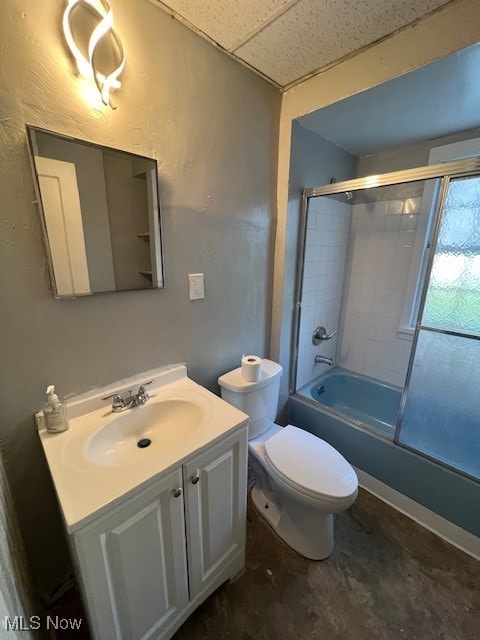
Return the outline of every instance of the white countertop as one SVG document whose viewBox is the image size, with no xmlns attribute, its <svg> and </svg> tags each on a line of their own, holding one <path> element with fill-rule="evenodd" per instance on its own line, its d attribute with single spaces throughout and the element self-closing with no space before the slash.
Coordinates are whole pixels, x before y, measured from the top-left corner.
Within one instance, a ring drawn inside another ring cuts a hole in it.
<svg viewBox="0 0 480 640">
<path fill-rule="evenodd" d="M 145 487 L 158 477 L 180 465 L 187 459 L 248 422 L 248 416 L 189 379 L 184 364 L 156 372 L 150 372 L 121 383 L 68 402 L 69 430 L 56 434 L 48 433 L 44 427 L 38 429 L 68 533 L 73 533 L 116 505 Z M 101 400 L 102 396 L 118 390 L 131 388 L 154 376 L 156 381 L 148 387 L 150 398 L 145 406 L 173 398 L 182 398 L 193 402 L 204 410 L 201 428 L 187 438 L 180 438 L 173 445 L 163 449 L 159 446 L 136 450 L 134 455 L 139 455 L 130 464 L 115 466 L 93 464 L 85 455 L 89 443 L 96 433 L 116 417 L 130 411 L 141 412 L 144 406 L 126 410 L 120 414 L 112 414 L 111 405 Z"/>
</svg>

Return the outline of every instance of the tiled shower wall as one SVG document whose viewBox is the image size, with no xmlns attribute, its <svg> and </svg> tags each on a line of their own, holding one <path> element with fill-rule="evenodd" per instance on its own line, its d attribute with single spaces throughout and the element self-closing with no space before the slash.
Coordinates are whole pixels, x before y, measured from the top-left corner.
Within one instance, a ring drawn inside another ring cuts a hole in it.
<svg viewBox="0 0 480 640">
<path fill-rule="evenodd" d="M 301 387 L 314 378 L 329 369 L 328 365 L 319 365 L 314 363 L 315 354 L 319 354 L 335 358 L 337 343 L 337 336 L 315 347 L 312 343 L 312 333 L 318 325 L 324 326 L 329 333 L 339 328 L 339 322 L 346 263 L 352 206 L 329 197 L 317 197 L 309 200 L 304 268 L 297 376 L 297 388 Z"/>
<path fill-rule="evenodd" d="M 346 269 L 346 276 L 342 298 L 337 365 L 400 386 L 404 386 L 412 342 L 397 335 L 402 310 L 418 221 L 421 197 L 357 204 L 353 205 Z"/>
</svg>

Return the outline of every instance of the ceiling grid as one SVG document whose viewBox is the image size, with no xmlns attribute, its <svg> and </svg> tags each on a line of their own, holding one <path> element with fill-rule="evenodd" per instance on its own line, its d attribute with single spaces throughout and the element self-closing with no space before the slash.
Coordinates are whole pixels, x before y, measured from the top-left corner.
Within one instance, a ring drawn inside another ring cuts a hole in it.
<svg viewBox="0 0 480 640">
<path fill-rule="evenodd" d="M 217 44 L 227 52 L 281 88 L 290 87 L 307 77 L 347 57 L 396 31 L 420 20 L 455 0 L 328 0 L 214 0 L 157 0 L 154 4 L 168 11 L 198 33 Z"/>
</svg>

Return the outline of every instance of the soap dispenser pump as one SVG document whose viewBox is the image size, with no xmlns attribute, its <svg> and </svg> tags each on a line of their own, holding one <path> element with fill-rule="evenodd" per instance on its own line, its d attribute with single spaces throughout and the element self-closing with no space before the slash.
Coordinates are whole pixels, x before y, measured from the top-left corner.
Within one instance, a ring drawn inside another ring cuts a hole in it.
<svg viewBox="0 0 480 640">
<path fill-rule="evenodd" d="M 61 404 L 55 392 L 55 388 L 54 385 L 49 385 L 46 390 L 47 401 L 43 409 L 43 413 L 45 420 L 45 425 L 48 432 L 55 433 L 63 432 L 68 429 L 68 424 L 65 405 Z"/>
</svg>

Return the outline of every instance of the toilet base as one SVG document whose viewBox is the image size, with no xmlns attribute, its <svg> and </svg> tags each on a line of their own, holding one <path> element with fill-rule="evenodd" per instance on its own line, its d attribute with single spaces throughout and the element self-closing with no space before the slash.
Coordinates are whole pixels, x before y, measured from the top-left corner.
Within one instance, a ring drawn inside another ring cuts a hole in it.
<svg viewBox="0 0 480 640">
<path fill-rule="evenodd" d="M 312 560 L 324 560 L 331 554 L 334 545 L 333 524 L 333 513 L 320 513 L 302 505 L 296 505 L 289 502 L 288 509 L 280 507 L 272 500 L 273 494 L 263 488 L 258 481 L 251 490 L 252 502 L 259 513 L 268 523 L 281 539 L 293 549 L 305 557 Z"/>
<path fill-rule="evenodd" d="M 275 530 L 277 530 L 281 516 L 281 510 L 270 500 L 266 496 L 262 490 L 256 485 L 254 485 L 251 491 L 251 495 L 252 501 L 257 510 L 270 525 Z"/>
</svg>

